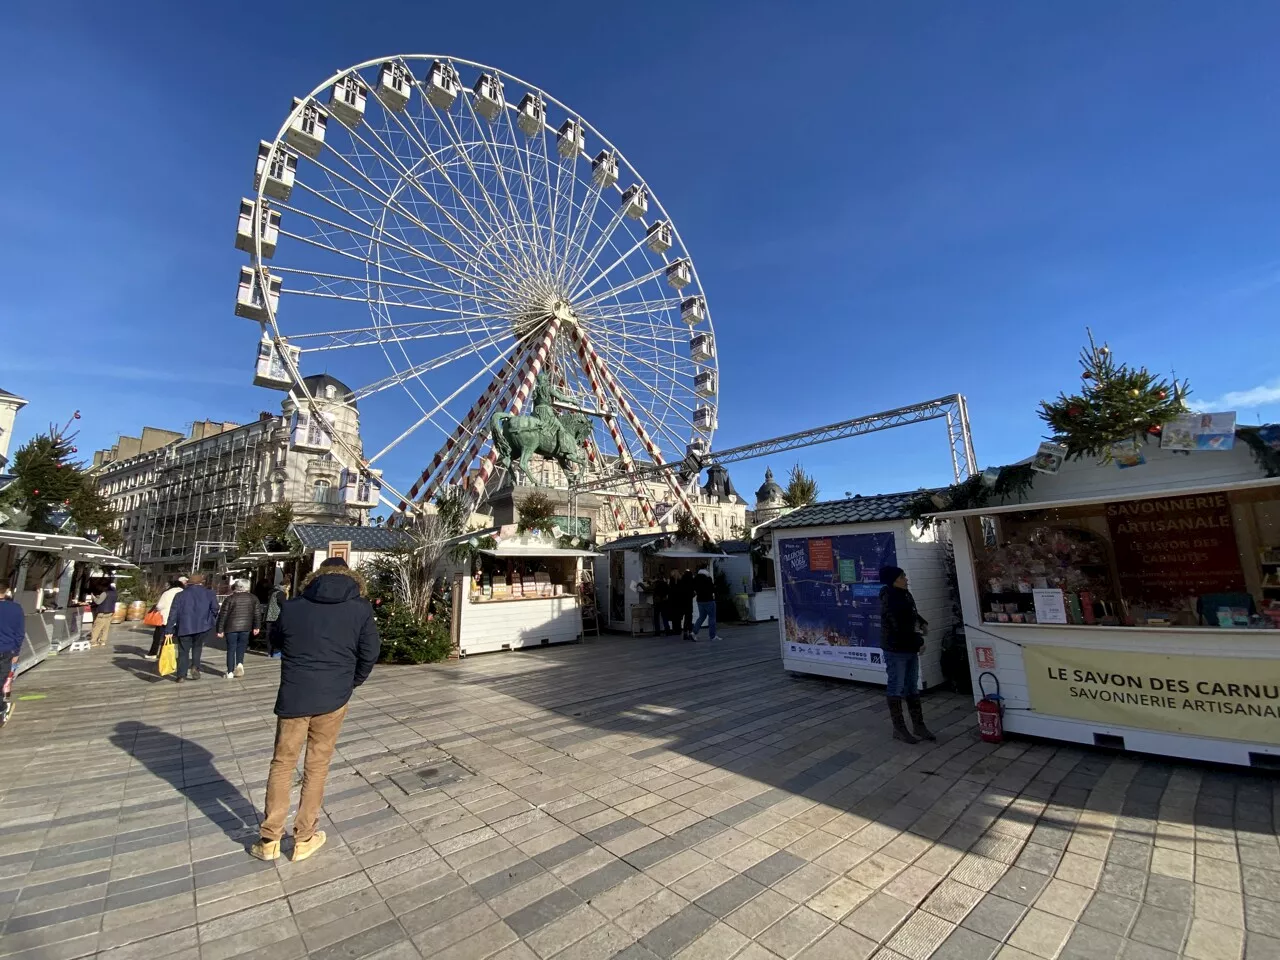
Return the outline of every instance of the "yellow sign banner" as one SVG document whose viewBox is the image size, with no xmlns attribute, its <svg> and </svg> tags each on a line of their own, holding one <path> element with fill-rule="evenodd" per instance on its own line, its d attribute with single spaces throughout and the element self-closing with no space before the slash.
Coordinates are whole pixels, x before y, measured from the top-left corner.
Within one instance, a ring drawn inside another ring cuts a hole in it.
<svg viewBox="0 0 1280 960">
<path fill-rule="evenodd" d="M 1268 744 L 1280 744 L 1280 660 L 1140 653 L 1027 644 L 1022 650 L 1032 710 L 1040 714 L 1143 729 Z"/>
</svg>

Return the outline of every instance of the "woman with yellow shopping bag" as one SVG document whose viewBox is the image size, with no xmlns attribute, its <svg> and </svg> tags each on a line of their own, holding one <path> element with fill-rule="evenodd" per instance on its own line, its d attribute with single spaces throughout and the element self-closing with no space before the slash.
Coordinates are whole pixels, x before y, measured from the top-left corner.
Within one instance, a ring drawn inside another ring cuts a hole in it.
<svg viewBox="0 0 1280 960">
<path fill-rule="evenodd" d="M 169 582 L 168 586 L 158 599 L 155 605 L 144 618 L 144 624 L 155 628 L 150 649 L 145 659 L 154 661 L 160 653 L 166 626 L 172 603 L 185 586 L 186 578 L 181 577 Z"/>
<path fill-rule="evenodd" d="M 171 636 L 162 637 L 162 643 L 158 657 L 158 672 L 161 677 L 169 676 L 175 673 L 177 669 L 177 655 L 175 639 Z"/>
</svg>

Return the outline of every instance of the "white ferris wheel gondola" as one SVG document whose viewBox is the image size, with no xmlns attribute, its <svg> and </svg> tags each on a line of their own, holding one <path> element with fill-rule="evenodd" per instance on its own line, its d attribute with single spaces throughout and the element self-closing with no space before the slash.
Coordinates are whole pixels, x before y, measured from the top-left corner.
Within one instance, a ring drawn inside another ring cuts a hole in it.
<svg viewBox="0 0 1280 960">
<path fill-rule="evenodd" d="M 235 313 L 263 323 L 254 382 L 288 390 L 297 404 L 290 435 L 297 448 L 330 453 L 344 464 L 343 501 L 363 505 L 372 497 L 404 510 L 451 483 L 482 496 L 496 457 L 485 449 L 493 415 L 525 408 L 538 374 L 548 373 L 560 393 L 587 409 L 605 411 L 586 446 L 593 469 L 631 471 L 644 462 L 673 464 L 666 477 L 676 500 L 689 508 L 688 487 L 674 472 L 691 450 L 709 450 L 719 388 L 715 344 L 704 292 L 680 236 L 650 188 L 617 148 L 578 114 L 536 87 L 492 67 L 438 55 L 405 55 L 368 61 L 337 73 L 294 102 L 275 139 L 259 144 L 254 197 L 242 201 L 236 244 L 253 258 L 241 273 Z M 332 426 L 332 416 L 311 396 L 304 373 L 310 367 L 350 384 L 373 455 Z M 408 444 L 432 454 L 402 494 L 383 480 L 381 461 L 401 458 Z"/>
</svg>

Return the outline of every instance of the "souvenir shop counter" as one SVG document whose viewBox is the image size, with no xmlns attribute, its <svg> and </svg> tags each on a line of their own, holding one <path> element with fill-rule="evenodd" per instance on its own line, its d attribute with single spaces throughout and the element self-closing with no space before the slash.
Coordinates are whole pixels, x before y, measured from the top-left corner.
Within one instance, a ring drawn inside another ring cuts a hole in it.
<svg viewBox="0 0 1280 960">
<path fill-rule="evenodd" d="M 554 547 L 506 546 L 500 543 L 495 549 L 481 551 L 464 598 L 458 609 L 458 642 L 460 655 L 515 649 L 581 641 L 583 633 L 583 618 L 578 596 L 582 558 L 596 556 L 592 551 L 559 549 Z"/>
<path fill-rule="evenodd" d="M 1271 476 L 1245 443 L 1198 452 L 1174 451 L 1153 442 L 1142 446 L 1138 463 L 1099 462 L 1095 457 L 1052 464 L 1053 473 L 1037 473 L 1018 501 L 938 513 L 950 522 L 976 701 L 999 685 L 1005 731 L 1176 757 L 1270 767 L 1280 763 L 1280 478 Z"/>
</svg>

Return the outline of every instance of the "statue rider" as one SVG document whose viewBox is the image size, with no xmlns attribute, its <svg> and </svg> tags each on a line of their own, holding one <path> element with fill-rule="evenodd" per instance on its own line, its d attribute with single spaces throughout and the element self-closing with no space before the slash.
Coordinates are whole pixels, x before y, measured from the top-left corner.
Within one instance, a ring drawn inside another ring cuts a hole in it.
<svg viewBox="0 0 1280 960">
<path fill-rule="evenodd" d="M 555 387 L 546 373 L 542 371 L 536 378 L 533 393 L 533 416 L 541 421 L 552 431 L 551 435 L 559 441 L 563 437 L 564 429 L 559 416 L 555 413 L 553 403 L 558 402 L 571 403 L 573 399 Z M 563 448 L 572 444 L 557 443 L 557 448 Z"/>
</svg>

